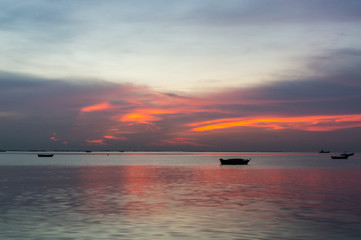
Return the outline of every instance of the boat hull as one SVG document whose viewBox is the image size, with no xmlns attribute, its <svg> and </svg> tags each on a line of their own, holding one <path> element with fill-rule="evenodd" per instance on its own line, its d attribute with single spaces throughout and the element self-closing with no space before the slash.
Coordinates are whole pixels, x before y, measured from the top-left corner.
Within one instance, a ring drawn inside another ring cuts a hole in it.
<svg viewBox="0 0 361 240">
<path fill-rule="evenodd" d="M 38 154 L 38 157 L 52 157 L 55 155 L 53 154 Z"/>
<path fill-rule="evenodd" d="M 346 159 L 349 157 L 346 155 L 343 155 L 339 156 L 331 156 L 332 159 Z"/>
<path fill-rule="evenodd" d="M 352 156 L 355 154 L 353 153 L 342 153 L 341 156 L 348 156 L 346 157 Z"/>
<path fill-rule="evenodd" d="M 223 158 L 219 159 L 222 166 L 223 165 L 247 165 L 249 163 L 250 159 L 237 158 L 227 159 L 221 159 Z"/>
</svg>

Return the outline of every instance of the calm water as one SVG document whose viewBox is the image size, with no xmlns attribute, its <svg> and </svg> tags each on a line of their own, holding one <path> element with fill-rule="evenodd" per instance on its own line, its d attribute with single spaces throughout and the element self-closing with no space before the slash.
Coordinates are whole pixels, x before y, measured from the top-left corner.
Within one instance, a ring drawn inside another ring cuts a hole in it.
<svg viewBox="0 0 361 240">
<path fill-rule="evenodd" d="M 7 153 L 0 153 L 0 239 L 8 240 L 17 239 L 75 239 L 79 240 L 100 239 L 285 239 L 361 239 L 361 158 L 358 154 L 346 160 L 331 160 L 329 154 L 297 153 L 111 153 L 83 153 L 58 153 L 52 158 L 38 158 L 35 153 Z M 218 158 L 231 156 L 253 156 L 249 166 L 219 166 Z"/>
</svg>

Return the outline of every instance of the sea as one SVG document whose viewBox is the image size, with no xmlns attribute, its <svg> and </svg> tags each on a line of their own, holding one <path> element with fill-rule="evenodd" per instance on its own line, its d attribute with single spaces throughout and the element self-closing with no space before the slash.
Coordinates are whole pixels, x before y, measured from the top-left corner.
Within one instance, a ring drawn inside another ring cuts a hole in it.
<svg viewBox="0 0 361 240">
<path fill-rule="evenodd" d="M 260 152 L 62 152 L 55 152 L 53 157 L 38 157 L 36 152 L 7 152 L 0 153 L 0 240 L 64 240 L 137 239 L 141 240 L 202 239 L 226 240 L 231 239 L 283 239 L 287 240 L 306 239 L 319 240 L 330 239 L 361 239 L 361 154 L 356 153 L 347 159 L 331 159 L 330 153 Z M 220 165 L 219 158 L 232 158 L 241 157 L 252 158 L 248 165 L 238 165 L 230 166 Z"/>
</svg>

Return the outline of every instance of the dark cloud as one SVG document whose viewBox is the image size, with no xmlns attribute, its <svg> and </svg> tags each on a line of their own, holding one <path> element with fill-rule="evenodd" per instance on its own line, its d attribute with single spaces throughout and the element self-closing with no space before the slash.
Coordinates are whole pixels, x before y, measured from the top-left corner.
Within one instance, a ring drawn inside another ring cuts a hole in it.
<svg viewBox="0 0 361 240">
<path fill-rule="evenodd" d="M 307 60 L 307 67 L 306 72 L 303 77 L 297 76 L 299 73 L 287 73 L 287 77 L 283 77 L 272 83 L 246 88 L 236 88 L 213 94 L 207 97 L 213 99 L 223 99 L 217 103 L 223 105 L 222 109 L 228 110 L 232 112 L 242 111 L 246 114 L 253 114 L 257 115 L 262 114 L 299 115 L 308 114 L 354 114 L 359 113 L 359 108 L 361 101 L 361 67 L 361 51 L 357 49 L 346 49 L 331 52 L 323 56 L 318 56 Z"/>
</svg>

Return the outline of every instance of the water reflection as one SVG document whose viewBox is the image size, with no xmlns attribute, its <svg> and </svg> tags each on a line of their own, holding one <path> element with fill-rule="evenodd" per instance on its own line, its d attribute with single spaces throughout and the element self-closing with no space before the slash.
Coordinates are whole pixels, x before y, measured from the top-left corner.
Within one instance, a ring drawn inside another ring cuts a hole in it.
<svg viewBox="0 0 361 240">
<path fill-rule="evenodd" d="M 0 168 L 1 229 L 5 229 L 0 235 L 4 239 L 150 239 L 154 238 L 165 239 L 303 239 L 358 239 L 361 235 L 358 230 L 361 219 L 361 187 L 358 180 L 360 169 L 256 169 L 239 167 L 199 166 L 155 166 L 135 165 L 130 166 L 32 167 L 4 167 Z"/>
</svg>

